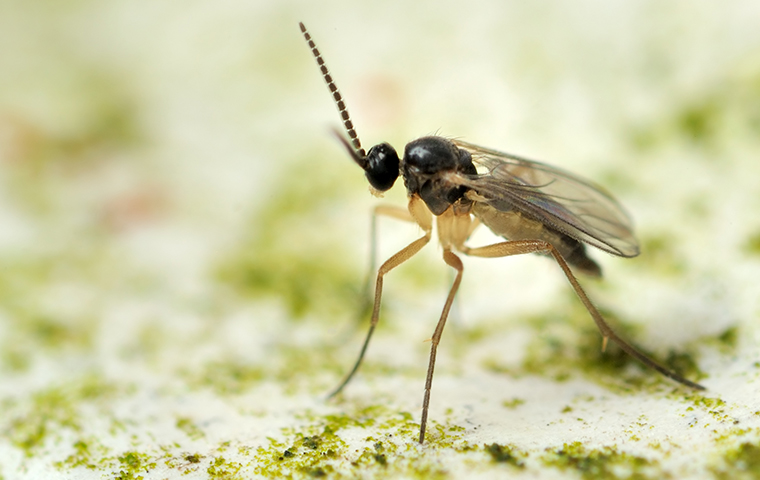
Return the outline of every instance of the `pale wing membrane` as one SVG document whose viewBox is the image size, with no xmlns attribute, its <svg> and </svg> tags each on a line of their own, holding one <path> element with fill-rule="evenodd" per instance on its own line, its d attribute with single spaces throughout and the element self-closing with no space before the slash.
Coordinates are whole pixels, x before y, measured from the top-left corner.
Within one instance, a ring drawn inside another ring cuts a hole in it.
<svg viewBox="0 0 760 480">
<path fill-rule="evenodd" d="M 471 152 L 475 166 L 479 168 L 479 175 L 457 175 L 454 181 L 473 190 L 488 204 L 500 211 L 517 211 L 577 240 L 591 245 L 609 253 L 624 257 L 633 257 L 639 254 L 638 243 L 634 236 L 630 219 L 615 199 L 598 187 L 569 173 L 542 163 L 473 145 L 454 139 L 455 145 Z"/>
</svg>

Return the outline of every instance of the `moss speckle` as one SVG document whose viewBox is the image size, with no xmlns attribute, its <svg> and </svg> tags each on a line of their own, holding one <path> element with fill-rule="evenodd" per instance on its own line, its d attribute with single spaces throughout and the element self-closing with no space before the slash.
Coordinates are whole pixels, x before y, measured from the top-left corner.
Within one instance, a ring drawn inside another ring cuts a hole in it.
<svg viewBox="0 0 760 480">
<path fill-rule="evenodd" d="M 100 276 L 107 267 L 107 261 L 100 257 L 104 250 L 94 241 L 89 239 L 81 242 L 86 251 L 67 251 L 57 249 L 34 252 L 29 255 L 10 254 L 0 255 L 0 303 L 3 315 L 3 324 L 7 326 L 0 338 L 0 368 L 21 373 L 34 366 L 36 359 L 42 354 L 62 355 L 72 352 L 90 352 L 93 345 L 97 322 L 88 302 L 90 287 L 89 282 L 100 282 Z M 73 292 L 73 311 L 50 305 L 45 299 L 61 291 Z"/>
<path fill-rule="evenodd" d="M 204 433 L 190 418 L 185 417 L 177 418 L 176 425 L 178 429 L 183 431 L 187 436 L 194 440 L 198 440 L 206 436 Z"/>
<path fill-rule="evenodd" d="M 74 442 L 72 446 L 74 451 L 62 461 L 56 462 L 55 466 L 60 469 L 66 469 L 82 467 L 92 470 L 96 469 L 100 466 L 98 459 L 102 459 L 108 453 L 108 449 L 103 446 L 96 438 L 81 438 Z"/>
<path fill-rule="evenodd" d="M 684 377 L 694 381 L 698 381 L 707 377 L 707 375 L 699 369 L 695 356 L 690 350 L 680 351 L 676 351 L 670 350 L 663 364 L 669 368 Z"/>
<path fill-rule="evenodd" d="M 605 351 L 602 351 L 602 341 L 601 336 L 594 326 L 587 323 L 583 326 L 563 325 L 551 330 L 543 337 L 535 337 L 523 361 L 522 369 L 527 373 L 536 375 L 549 376 L 557 381 L 563 381 L 580 374 L 591 380 L 608 388 L 620 391 L 628 391 L 634 388 L 640 388 L 646 378 L 641 375 L 648 373 L 637 361 L 629 356 L 613 342 L 609 342 Z M 602 312 L 606 319 L 610 320 L 614 317 L 608 312 Z M 656 372 L 652 372 L 651 381 L 657 381 Z M 631 336 L 620 332 L 625 339 Z"/>
<path fill-rule="evenodd" d="M 259 462 L 254 472 L 272 477 L 291 478 L 299 473 L 308 475 L 333 473 L 335 460 L 338 456 L 346 453 L 348 449 L 347 444 L 337 436 L 330 426 L 325 426 L 317 433 L 306 435 L 300 432 L 293 432 L 294 438 L 288 446 L 272 439 L 268 447 L 259 448 L 258 452 Z"/>
<path fill-rule="evenodd" d="M 112 397 L 115 392 L 115 388 L 98 377 L 90 376 L 79 382 L 51 388 L 37 392 L 31 398 L 28 404 L 19 407 L 3 428 L 12 444 L 23 451 L 28 458 L 51 441 L 60 437 L 63 431 L 78 433 L 82 430 L 81 403 L 101 401 Z M 80 443 L 77 449 L 84 462 L 89 448 L 87 443 Z"/>
<path fill-rule="evenodd" d="M 270 182 L 281 186 L 267 203 L 267 207 L 255 212 L 250 222 L 251 229 L 243 234 L 238 247 L 231 250 L 217 267 L 217 278 L 243 296 L 259 297 L 275 297 L 281 299 L 291 315 L 298 318 L 309 312 L 319 311 L 334 314 L 359 310 L 363 283 L 355 261 L 351 261 L 345 254 L 347 248 L 339 246 L 345 237 L 339 234 L 339 227 L 330 227 L 330 220 L 337 225 L 340 220 L 329 213 L 347 194 L 341 187 L 351 183 L 336 181 L 347 169 L 326 167 L 322 169 L 307 168 L 311 175 L 292 175 L 288 172 L 282 181 Z M 311 165 L 317 160 L 310 158 L 304 161 Z M 289 172 L 306 168 L 296 165 Z M 324 165 L 332 165 L 325 160 Z"/>
<path fill-rule="evenodd" d="M 718 479 L 725 480 L 734 480 L 755 479 L 760 477 L 760 446 L 756 443 L 744 442 L 738 446 L 723 452 L 720 460 L 720 464 L 711 469 Z"/>
<path fill-rule="evenodd" d="M 236 358 L 229 358 L 211 362 L 198 369 L 186 370 L 184 375 L 191 387 L 208 388 L 221 395 L 239 395 L 266 381 L 277 382 L 290 392 L 307 390 L 315 394 L 323 393 L 338 376 L 344 374 L 345 366 L 338 354 L 338 350 L 334 345 L 325 343 L 320 345 L 312 344 L 308 346 L 280 344 L 276 345 L 276 351 L 271 354 L 265 368 L 259 363 L 255 364 Z M 363 372 L 377 372 L 380 368 L 376 363 L 368 362 L 363 367 Z"/>
<path fill-rule="evenodd" d="M 525 400 L 520 398 L 515 397 L 514 399 L 502 401 L 502 405 L 505 407 L 509 409 L 514 409 L 521 405 L 525 404 Z"/>
<path fill-rule="evenodd" d="M 118 465 L 118 471 L 113 472 L 115 480 L 140 480 L 144 478 L 143 474 L 149 473 L 151 470 L 156 468 L 156 463 L 153 458 L 148 455 L 134 451 L 129 451 L 117 457 Z"/>
<path fill-rule="evenodd" d="M 546 465 L 563 470 L 575 471 L 584 479 L 590 480 L 595 479 L 618 478 L 628 479 L 671 478 L 667 473 L 655 468 L 656 464 L 651 460 L 619 451 L 614 447 L 604 447 L 600 449 L 589 449 L 579 442 L 574 442 L 557 449 L 548 449 L 542 458 L 542 462 Z"/>
<path fill-rule="evenodd" d="M 210 479 L 231 480 L 244 477 L 238 475 L 243 465 L 239 463 L 225 459 L 222 455 L 212 460 L 206 471 Z"/>
<path fill-rule="evenodd" d="M 738 327 L 732 326 L 717 335 L 713 337 L 707 337 L 701 340 L 700 344 L 713 346 L 723 354 L 731 354 L 735 353 L 739 344 L 740 336 L 740 332 Z"/>
<path fill-rule="evenodd" d="M 730 139 L 733 143 L 739 138 L 746 137 L 755 138 L 760 125 L 760 105 L 757 99 L 758 95 L 757 79 L 760 75 L 755 66 L 754 70 L 735 77 L 724 77 L 705 91 L 673 102 L 672 110 L 659 120 L 642 127 L 632 129 L 631 140 L 632 145 L 643 150 L 650 150 L 658 147 L 671 146 L 677 143 L 704 148 L 718 148 Z"/>
<path fill-rule="evenodd" d="M 755 257 L 760 256 L 760 230 L 751 234 L 745 241 L 743 245 L 743 249 L 747 254 Z"/>
<path fill-rule="evenodd" d="M 725 103 L 721 98 L 707 97 L 684 107 L 681 111 L 677 113 L 674 123 L 677 131 L 692 142 L 701 143 L 712 141 L 718 133 L 721 120 L 722 122 L 721 114 Z"/>
<path fill-rule="evenodd" d="M 682 397 L 684 401 L 689 402 L 691 406 L 687 408 L 687 411 L 691 411 L 698 410 L 703 412 L 709 414 L 713 421 L 724 423 L 729 423 L 733 424 L 733 418 L 729 416 L 726 412 L 727 405 L 725 401 L 716 397 L 709 397 L 698 394 L 692 394 Z M 675 393 L 675 396 L 680 397 L 681 395 Z"/>
<path fill-rule="evenodd" d="M 514 376 L 535 375 L 549 378 L 558 382 L 566 381 L 580 375 L 610 390 L 622 393 L 649 388 L 658 391 L 670 381 L 652 369 L 648 368 L 625 352 L 612 341 L 608 342 L 606 349 L 602 350 L 602 336 L 590 319 L 588 313 L 576 298 L 571 298 L 562 315 L 555 317 L 542 317 L 530 319 L 524 323 L 536 331 L 536 335 L 531 336 L 521 366 L 503 366 L 498 359 L 489 358 L 485 360 L 484 367 L 492 372 L 509 374 Z M 678 352 L 670 351 L 664 362 L 634 343 L 634 330 L 628 322 L 622 321 L 612 310 L 600 309 L 601 314 L 621 337 L 651 358 L 687 378 L 697 380 L 705 377 L 698 367 L 693 348 Z"/>
<path fill-rule="evenodd" d="M 288 429 L 284 431 L 286 441 L 271 439 L 268 446 L 259 448 L 255 460 L 255 472 L 262 475 L 279 478 L 298 478 L 327 475 L 333 478 L 352 478 L 377 475 L 402 476 L 409 478 L 447 478 L 446 472 L 435 460 L 435 456 L 428 458 L 421 452 L 454 451 L 464 453 L 475 451 L 462 437 L 462 428 L 456 425 L 446 425 L 430 422 L 425 444 L 421 446 L 417 441 L 419 424 L 413 422 L 410 414 L 391 410 L 380 404 L 352 410 L 349 414 L 328 415 L 309 419 L 309 424 L 296 430 Z M 350 444 L 359 448 L 350 448 L 344 437 L 353 439 Z M 371 436 L 362 436 L 363 429 L 373 432 Z M 357 435 L 364 439 L 356 441 Z"/>
<path fill-rule="evenodd" d="M 496 463 L 505 463 L 517 468 L 521 469 L 525 468 L 524 458 L 526 457 L 525 453 L 521 452 L 514 446 L 502 445 L 495 443 L 488 445 L 484 445 L 485 450 Z"/>
<path fill-rule="evenodd" d="M 645 269 L 649 273 L 655 273 L 663 277 L 672 277 L 683 275 L 687 268 L 687 261 L 677 247 L 678 244 L 677 239 L 670 237 L 665 233 L 661 233 L 656 235 L 648 235 L 641 239 L 641 248 L 642 254 L 640 259 L 637 259 L 636 266 L 639 269 Z"/>
<path fill-rule="evenodd" d="M 220 394 L 238 394 L 247 390 L 258 383 L 266 377 L 266 373 L 261 367 L 249 365 L 236 361 L 225 361 L 211 362 L 199 371 L 191 371 L 186 373 L 192 385 L 208 387 Z"/>
</svg>

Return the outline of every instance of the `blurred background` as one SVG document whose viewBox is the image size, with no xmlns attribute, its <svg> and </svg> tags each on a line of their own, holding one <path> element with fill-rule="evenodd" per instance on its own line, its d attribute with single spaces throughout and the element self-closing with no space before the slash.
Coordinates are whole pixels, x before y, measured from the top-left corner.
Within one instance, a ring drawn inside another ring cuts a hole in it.
<svg viewBox="0 0 760 480">
<path fill-rule="evenodd" d="M 0 405 L 0 478 L 96 476 L 134 471 L 155 479 L 184 474 L 276 475 L 291 472 L 377 475 L 380 462 L 358 463 L 368 433 L 345 431 L 327 464 L 296 455 L 301 464 L 267 467 L 270 457 L 325 427 L 328 416 L 390 404 L 372 415 L 385 420 L 407 411 L 409 432 L 385 445 L 414 445 L 429 339 L 452 278 L 434 246 L 387 278 L 382 325 L 362 372 L 338 403 L 322 402 L 358 353 L 365 327 L 360 314 L 369 259 L 369 214 L 379 201 L 367 193 L 366 180 L 331 134 L 340 118 L 297 25 L 303 20 L 323 54 L 366 148 L 386 140 L 401 151 L 406 141 L 437 133 L 550 163 L 595 181 L 613 192 L 634 218 L 643 254 L 631 261 L 593 252 L 607 274 L 604 281 L 580 279 L 612 324 L 643 349 L 710 388 L 700 400 L 664 381 L 612 352 L 612 361 L 598 353 L 599 337 L 556 266 L 544 258 L 465 259 L 465 281 L 441 350 L 430 418 L 452 433 L 435 436 L 426 460 L 397 453 L 400 472 L 423 471 L 435 460 L 446 477 L 475 462 L 484 476 L 505 465 L 481 445 L 506 442 L 520 450 L 531 473 L 564 471 L 536 453 L 574 442 L 647 458 L 653 478 L 724 473 L 737 467 L 737 448 L 757 449 L 758 311 L 757 279 L 760 272 L 760 160 L 760 7 L 754 2 L 499 2 L 495 1 L 356 4 L 351 2 L 142 1 L 0 2 Z M 418 235 L 416 227 L 380 221 L 380 259 L 386 258 Z M 403 206 L 405 198 L 400 182 L 383 202 Z M 678 437 L 679 430 L 711 424 L 700 436 Z M 377 422 L 378 437 L 399 425 Z M 473 244 L 497 241 L 480 231 Z M 671 412 L 682 424 L 656 418 Z M 667 442 L 668 455 L 650 445 Z"/>
</svg>

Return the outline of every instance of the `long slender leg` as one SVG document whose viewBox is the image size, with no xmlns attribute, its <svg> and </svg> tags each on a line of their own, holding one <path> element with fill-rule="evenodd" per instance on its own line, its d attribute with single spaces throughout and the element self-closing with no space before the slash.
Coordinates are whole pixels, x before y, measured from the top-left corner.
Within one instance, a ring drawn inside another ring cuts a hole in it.
<svg viewBox="0 0 760 480">
<path fill-rule="evenodd" d="M 463 265 L 459 257 L 452 253 L 448 248 L 443 251 L 443 258 L 445 262 L 456 270 L 456 276 L 448 295 L 447 299 L 431 340 L 431 346 L 429 362 L 426 379 L 421 419 L 419 442 L 423 444 L 425 434 L 435 363 L 437 350 L 452 304 L 461 282 L 463 271 Z"/>
<path fill-rule="evenodd" d="M 467 215 L 465 224 L 466 226 L 464 238 L 459 235 L 454 236 L 457 238 L 449 238 L 453 243 L 455 249 L 462 245 L 468 239 L 469 239 L 480 224 L 480 220 L 478 218 Z M 462 311 L 461 307 L 462 303 L 461 296 L 455 298 L 451 308 L 452 311 L 450 317 L 456 327 L 457 322 L 462 320 Z M 461 224 L 454 227 L 456 231 L 461 229 L 462 225 Z M 450 278 L 455 278 L 457 273 L 454 271 Z M 439 221 L 442 219 L 439 216 Z"/>
<path fill-rule="evenodd" d="M 424 232 L 424 236 L 411 243 L 388 259 L 380 268 L 377 275 L 375 290 L 374 303 L 372 311 L 371 324 L 358 358 L 354 366 L 342 383 L 330 394 L 328 398 L 335 396 L 346 386 L 358 369 L 365 354 L 370 340 L 378 323 L 383 281 L 384 275 L 393 269 L 412 257 L 431 240 L 433 225 L 432 214 L 420 197 L 413 194 L 409 199 L 408 207 L 408 215 Z M 397 218 L 406 219 L 406 214 L 401 214 L 395 209 L 388 209 L 389 213 L 394 211 Z"/>
<path fill-rule="evenodd" d="M 378 271 L 375 288 L 375 293 L 370 328 L 364 342 L 358 358 L 352 369 L 341 384 L 327 397 L 330 398 L 340 393 L 352 378 L 358 369 L 366 352 L 368 345 L 379 319 L 380 306 L 382 294 L 383 278 L 385 274 L 414 256 L 423 247 L 430 241 L 431 235 L 429 230 L 421 237 L 408 245 L 394 255 L 383 264 Z"/>
<path fill-rule="evenodd" d="M 376 271 L 377 251 L 377 217 L 383 216 L 407 222 L 415 223 L 415 221 L 407 209 L 395 206 L 385 205 L 379 205 L 374 208 L 371 219 L 370 233 L 371 237 L 370 241 L 369 266 L 362 293 L 361 306 L 358 318 L 362 319 L 369 311 L 371 304 L 370 300 L 371 294 L 372 278 Z"/>
<path fill-rule="evenodd" d="M 551 254 L 562 269 L 577 295 L 592 317 L 603 336 L 605 345 L 608 339 L 614 341 L 621 349 L 647 366 L 682 384 L 695 389 L 704 390 L 704 387 L 685 378 L 657 363 L 620 338 L 611 328 L 593 305 L 560 253 L 550 243 L 539 240 L 521 240 L 504 242 L 477 248 L 462 247 L 462 252 L 470 256 L 489 257 L 503 257 L 522 254 L 543 252 Z"/>
</svg>

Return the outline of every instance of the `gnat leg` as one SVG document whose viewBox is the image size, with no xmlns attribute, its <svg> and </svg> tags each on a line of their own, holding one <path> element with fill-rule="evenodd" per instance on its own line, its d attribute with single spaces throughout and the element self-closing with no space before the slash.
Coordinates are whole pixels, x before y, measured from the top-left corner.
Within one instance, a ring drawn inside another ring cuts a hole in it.
<svg viewBox="0 0 760 480">
<path fill-rule="evenodd" d="M 421 207 L 425 206 L 413 198 L 409 203 L 410 216 L 425 231 L 425 235 L 419 238 L 400 250 L 379 267 L 375 284 L 375 301 L 372 307 L 372 318 L 364 343 L 354 366 L 343 381 L 327 398 L 331 398 L 340 393 L 351 380 L 361 364 L 373 333 L 380 317 L 380 303 L 383 293 L 383 277 L 389 272 L 414 256 L 429 242 L 433 228 L 429 212 Z"/>
<path fill-rule="evenodd" d="M 625 352 L 638 360 L 645 365 L 682 384 L 695 389 L 704 390 L 704 387 L 685 378 L 657 363 L 620 338 L 611 328 L 591 302 L 564 259 L 554 246 L 547 242 L 538 240 L 522 240 L 518 241 L 509 241 L 477 248 L 462 247 L 462 251 L 466 255 L 491 258 L 532 253 L 548 253 L 552 255 L 562 269 L 573 288 L 600 330 L 605 346 L 608 339 L 620 346 Z"/>
<path fill-rule="evenodd" d="M 425 387 L 421 419 L 419 442 L 423 443 L 424 439 L 428 414 L 431 390 L 437 350 L 452 304 L 461 282 L 463 271 L 463 265 L 460 258 L 447 249 L 443 251 L 443 258 L 445 262 L 456 270 L 456 277 L 450 290 L 440 318 L 433 334 L 431 341 L 431 347 Z"/>
<path fill-rule="evenodd" d="M 359 312 L 358 318 L 362 320 L 369 311 L 371 305 L 370 296 L 372 282 L 372 278 L 376 271 L 377 251 L 377 217 L 382 216 L 412 223 L 416 223 L 413 217 L 407 209 L 399 207 L 387 205 L 379 205 L 374 208 L 371 218 L 370 233 L 371 239 L 369 257 L 369 266 L 362 293 L 361 304 L 361 308 Z"/>
</svg>

